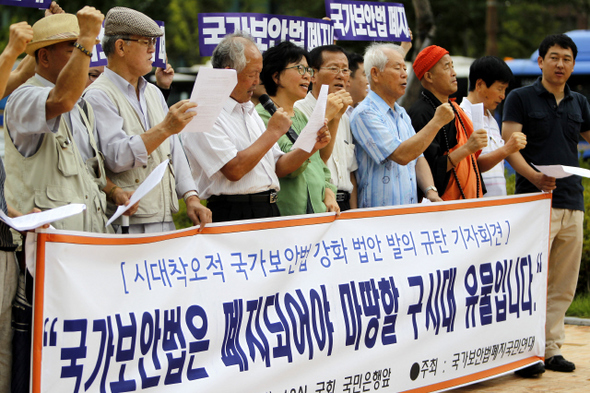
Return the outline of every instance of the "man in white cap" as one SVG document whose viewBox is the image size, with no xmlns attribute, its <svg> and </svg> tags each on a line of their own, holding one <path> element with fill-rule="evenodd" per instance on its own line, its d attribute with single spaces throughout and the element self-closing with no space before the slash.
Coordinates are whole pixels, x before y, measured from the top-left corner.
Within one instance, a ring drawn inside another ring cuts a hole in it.
<svg viewBox="0 0 590 393">
<path fill-rule="evenodd" d="M 140 201 L 138 211 L 130 220 L 130 233 L 162 232 L 175 229 L 172 215 L 178 210 L 178 199 L 184 196 L 188 216 L 195 225 L 211 222 L 211 212 L 200 203 L 190 169 L 177 135 L 197 113 L 187 110 L 197 105 L 186 100 L 178 102 L 169 109 L 161 93 L 157 87 L 147 82 L 143 76 L 151 71 L 156 39 L 163 34 L 158 25 L 150 18 L 140 12 L 124 7 L 114 7 L 107 13 L 102 48 L 109 62 L 105 71 L 85 92 L 84 97 L 93 107 L 97 115 L 97 128 L 108 175 L 116 185 L 128 191 L 135 190 L 152 171 L 163 161 L 170 159 L 167 170 L 161 182 Z"/>
<path fill-rule="evenodd" d="M 6 201 L 20 212 L 27 212 L 36 207 L 43 210 L 71 203 L 85 203 L 87 208 L 82 214 L 52 223 L 56 228 L 97 232 L 107 232 L 111 228 L 105 228 L 106 218 L 104 211 L 106 207 L 106 191 L 119 205 L 128 201 L 129 194 L 114 188 L 111 182 L 107 184 L 102 159 L 95 142 L 93 112 L 91 107 L 80 98 L 85 86 L 91 53 L 105 16 L 93 7 L 85 7 L 75 15 L 63 13 L 49 16 L 38 21 L 33 27 L 33 39 L 27 44 L 26 53 L 36 57 L 36 74 L 12 93 L 6 105 L 5 118 L 9 137 L 6 141 L 6 163 L 9 168 L 6 183 Z"/>
</svg>

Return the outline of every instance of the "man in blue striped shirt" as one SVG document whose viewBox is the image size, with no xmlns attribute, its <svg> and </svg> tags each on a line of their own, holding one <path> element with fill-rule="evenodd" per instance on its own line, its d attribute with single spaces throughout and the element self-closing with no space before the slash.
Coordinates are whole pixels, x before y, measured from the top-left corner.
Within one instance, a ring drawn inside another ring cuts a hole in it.
<svg viewBox="0 0 590 393">
<path fill-rule="evenodd" d="M 442 127 L 455 117 L 449 104 L 439 105 L 433 118 L 419 134 L 415 132 L 408 113 L 395 102 L 405 93 L 407 82 L 407 73 L 404 59 L 405 53 L 399 45 L 377 43 L 370 46 L 365 53 L 364 62 L 365 71 L 370 83 L 371 91 L 353 112 L 350 119 L 351 129 L 357 145 L 356 154 L 358 163 L 357 178 L 359 207 L 374 207 L 418 203 L 417 187 L 432 202 L 441 201 L 434 183 L 429 166 L 422 154 Z"/>
</svg>

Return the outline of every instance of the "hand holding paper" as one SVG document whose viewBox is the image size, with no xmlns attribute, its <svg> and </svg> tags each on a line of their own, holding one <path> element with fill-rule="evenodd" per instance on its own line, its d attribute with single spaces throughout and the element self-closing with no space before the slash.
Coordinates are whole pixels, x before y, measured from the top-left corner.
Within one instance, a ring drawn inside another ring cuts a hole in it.
<svg viewBox="0 0 590 393">
<path fill-rule="evenodd" d="M 60 207 L 37 213 L 27 214 L 19 217 L 13 218 L 8 217 L 1 209 L 0 212 L 0 219 L 8 225 L 18 231 L 22 232 L 38 228 L 46 224 L 66 218 L 80 213 L 86 209 L 86 205 L 82 204 L 69 204 Z"/>
<path fill-rule="evenodd" d="M 140 185 L 136 190 L 131 197 L 128 205 L 119 205 L 116 211 L 106 224 L 105 226 L 108 226 L 126 211 L 134 205 L 144 196 L 156 186 L 162 179 L 169 162 L 169 160 L 167 159 L 156 167 L 150 174 Z"/>
<path fill-rule="evenodd" d="M 474 130 L 483 129 L 484 127 L 484 108 L 483 103 L 476 103 L 478 104 L 473 104 L 471 108 L 471 119 L 473 124 L 473 128 Z"/>
<path fill-rule="evenodd" d="M 223 107 L 237 83 L 237 72 L 233 69 L 217 69 L 201 67 L 198 74 L 191 94 L 190 101 L 198 104 L 197 115 L 185 128 L 184 131 L 189 132 L 205 132 L 211 130 Z"/>
<path fill-rule="evenodd" d="M 568 177 L 572 175 L 576 175 L 588 178 L 590 178 L 590 170 L 582 168 L 562 165 L 536 165 L 532 164 L 532 166 L 544 174 L 548 176 L 553 177 L 557 179 Z"/>
<path fill-rule="evenodd" d="M 317 140 L 317 131 L 324 126 L 328 91 L 328 86 L 323 84 L 317 99 L 316 105 L 312 114 L 309 118 L 307 124 L 301 132 L 293 146 L 292 150 L 299 148 L 309 153 L 312 151 Z"/>
</svg>

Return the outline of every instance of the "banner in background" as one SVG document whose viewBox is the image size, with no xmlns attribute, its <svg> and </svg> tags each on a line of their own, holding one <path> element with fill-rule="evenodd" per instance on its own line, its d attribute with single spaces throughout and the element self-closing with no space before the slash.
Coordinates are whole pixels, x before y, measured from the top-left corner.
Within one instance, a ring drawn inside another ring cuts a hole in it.
<svg viewBox="0 0 590 393">
<path fill-rule="evenodd" d="M 96 235 L 58 231 L 38 234 L 33 347 L 33 392 L 118 392 L 148 389 L 153 392 L 364 392 L 432 391 L 467 384 L 534 363 L 543 356 L 546 285 L 551 193 L 345 212 L 337 219 L 328 214 L 207 226 L 202 233 L 189 229 L 156 236 Z"/>
<path fill-rule="evenodd" d="M 43 9 L 47 9 L 50 7 L 52 0 L 0 0 L 0 4 L 3 5 L 34 8 Z"/>
<path fill-rule="evenodd" d="M 381 41 L 411 41 L 409 26 L 403 4 L 363 1 L 331 0 L 325 0 L 326 13 L 333 23 L 335 39 L 340 40 Z"/>
<path fill-rule="evenodd" d="M 290 41 L 304 48 L 309 51 L 318 46 L 333 44 L 334 32 L 331 22 L 319 19 L 301 17 L 252 13 L 201 13 L 198 15 L 200 56 L 211 56 L 215 48 L 225 35 L 241 30 L 249 33 L 255 40 L 259 49 L 263 52 L 282 41 Z"/>
</svg>

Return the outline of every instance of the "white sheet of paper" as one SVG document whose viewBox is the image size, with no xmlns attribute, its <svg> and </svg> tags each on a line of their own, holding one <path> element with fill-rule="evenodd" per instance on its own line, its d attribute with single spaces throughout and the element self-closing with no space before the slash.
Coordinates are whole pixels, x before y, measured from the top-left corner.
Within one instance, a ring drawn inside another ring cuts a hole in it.
<svg viewBox="0 0 590 393">
<path fill-rule="evenodd" d="M 105 227 L 109 225 L 130 208 L 158 184 L 159 184 L 162 179 L 166 169 L 169 162 L 169 158 L 156 167 L 150 174 L 139 186 L 133 194 L 130 199 L 130 203 L 127 205 L 119 205 L 116 211 L 106 224 Z"/>
<path fill-rule="evenodd" d="M 584 168 L 568 166 L 563 166 L 563 168 L 565 172 L 569 173 L 583 177 L 590 178 L 590 170 Z"/>
<path fill-rule="evenodd" d="M 314 110 L 308 120 L 308 122 L 293 145 L 291 150 L 299 148 L 307 152 L 311 152 L 316 142 L 317 136 L 317 132 L 324 124 L 327 101 L 328 89 L 328 85 L 322 85 Z"/>
<path fill-rule="evenodd" d="M 202 132 L 209 131 L 213 126 L 223 107 L 237 83 L 237 72 L 233 69 L 217 69 L 202 67 L 199 70 L 191 95 L 190 101 L 199 104 L 195 110 L 197 114 L 185 127 L 182 132 Z"/>
<path fill-rule="evenodd" d="M 556 178 L 556 179 L 568 177 L 575 174 L 581 176 L 590 178 L 590 171 L 586 169 L 568 166 L 556 165 L 538 165 L 532 164 L 533 168 L 534 167 L 544 174 L 548 176 Z"/>
<path fill-rule="evenodd" d="M 476 130 L 483 129 L 484 127 L 484 108 L 483 103 L 480 103 L 472 105 L 471 112 L 471 118 L 473 125 L 473 129 Z"/>
<path fill-rule="evenodd" d="M 46 224 L 66 218 L 80 213 L 86 209 L 86 204 L 69 204 L 57 208 L 46 210 L 42 212 L 24 215 L 19 217 L 13 218 L 8 217 L 1 209 L 0 212 L 0 219 L 8 225 L 18 231 L 25 231 L 34 229 Z"/>
</svg>

